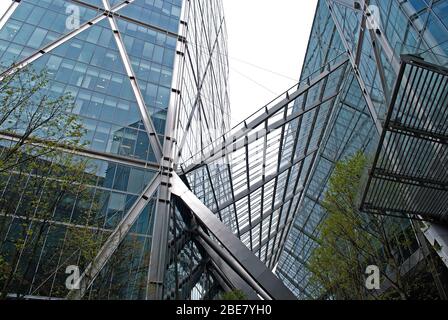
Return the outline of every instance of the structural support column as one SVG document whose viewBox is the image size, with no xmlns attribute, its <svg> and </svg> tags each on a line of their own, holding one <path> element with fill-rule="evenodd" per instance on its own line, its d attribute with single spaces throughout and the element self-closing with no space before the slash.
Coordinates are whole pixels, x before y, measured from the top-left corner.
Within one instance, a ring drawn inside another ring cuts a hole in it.
<svg viewBox="0 0 448 320">
<path fill-rule="evenodd" d="M 172 178 L 173 184 L 172 192 L 180 198 L 191 211 L 197 220 L 209 233 L 210 237 L 205 237 L 202 232 L 202 239 L 207 240 L 216 239 L 216 249 L 221 248 L 238 266 L 245 275 L 249 277 L 249 282 L 253 282 L 255 287 L 261 288 L 259 294 L 264 295 L 269 299 L 282 300 L 295 300 L 295 297 L 284 284 L 281 280 L 280 280 L 230 231 L 228 227 L 223 224 L 185 185 L 178 175 L 174 173 Z M 208 245 L 212 244 L 209 240 Z"/>
<path fill-rule="evenodd" d="M 97 255 L 90 265 L 86 268 L 79 281 L 79 290 L 73 290 L 68 294 L 67 298 L 73 300 L 79 300 L 83 298 L 90 286 L 91 286 L 98 275 L 116 251 L 142 212 L 146 207 L 159 187 L 160 181 L 160 175 L 157 175 L 147 187 L 143 193 L 129 211 L 99 251 Z"/>
<path fill-rule="evenodd" d="M 148 300 L 163 300 L 163 292 L 165 272 L 167 265 L 167 257 L 168 241 L 169 227 L 171 212 L 171 200 L 170 182 L 171 174 L 169 169 L 162 171 L 160 188 L 156 208 L 156 215 L 154 223 L 153 232 L 148 279 L 148 286 L 146 298 Z"/>
<path fill-rule="evenodd" d="M 183 41 L 179 38 L 176 51 L 177 53 L 173 70 L 172 88 L 167 116 L 160 169 L 161 181 L 153 230 L 153 238 L 150 256 L 150 263 L 148 275 L 148 287 L 146 299 L 151 300 L 162 300 L 164 296 L 164 290 L 165 274 L 168 263 L 168 247 L 169 231 L 172 208 L 172 179 L 176 162 L 175 160 L 177 147 L 176 134 L 176 123 L 178 115 L 178 105 L 180 104 L 181 92 L 175 88 L 178 84 L 181 61 L 186 56 L 184 55 L 185 45 Z M 179 33 L 185 36 L 187 31 L 185 25 L 181 23 Z M 185 6 L 188 5 L 184 3 L 182 9 L 182 16 L 184 16 Z"/>
<path fill-rule="evenodd" d="M 334 23 L 336 27 L 348 56 L 356 77 L 359 84 L 363 93 L 364 93 L 364 97 L 376 127 L 379 134 L 381 134 L 382 130 L 382 125 L 379 119 L 378 114 L 376 110 L 373 102 L 367 91 L 367 87 L 359 72 L 358 66 L 356 62 L 357 60 L 356 53 L 354 53 L 350 50 L 350 46 L 344 35 L 343 29 L 337 17 L 334 12 L 332 0 L 325 0 L 330 10 L 331 15 Z"/>
</svg>

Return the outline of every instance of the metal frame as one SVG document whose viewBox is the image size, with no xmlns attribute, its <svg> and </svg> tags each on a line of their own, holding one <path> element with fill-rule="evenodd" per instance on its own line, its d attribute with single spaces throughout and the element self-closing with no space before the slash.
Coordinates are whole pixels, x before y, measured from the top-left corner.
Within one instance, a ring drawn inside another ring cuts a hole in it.
<svg viewBox="0 0 448 320">
<path fill-rule="evenodd" d="M 322 153 L 322 147 L 328 135 L 347 72 L 346 68 L 350 64 L 363 95 L 381 141 L 367 189 L 377 180 L 400 184 L 407 201 L 416 192 L 404 189 L 412 187 L 424 192 L 437 190 L 445 199 L 448 186 L 446 179 L 411 175 L 380 167 L 380 153 L 392 150 L 389 146 L 385 151 L 381 148 L 390 136 L 405 137 L 406 145 L 412 145 L 412 141 L 423 141 L 439 152 L 446 149 L 448 138 L 445 132 L 435 132 L 432 120 L 429 126 L 405 124 L 392 115 L 402 81 L 413 84 L 415 79 L 404 75 L 404 68 L 408 65 L 447 77 L 448 71 L 411 57 L 404 57 L 401 69 L 393 51 L 381 30 L 369 31 L 385 97 L 391 103 L 384 129 L 366 86 L 358 70 L 368 19 L 368 1 L 361 1 L 361 9 L 351 8 L 362 12 L 361 28 L 356 51 L 352 53 L 341 24 L 333 10 L 335 3 L 353 8 L 353 2 L 342 0 L 323 0 L 328 7 L 336 32 L 331 35 L 331 42 L 339 34 L 346 52 L 280 96 L 227 134 L 224 127 L 222 138 L 206 134 L 211 131 L 213 120 L 207 112 L 204 91 L 209 90 L 207 81 L 216 81 L 216 67 L 212 63 L 214 55 L 220 52 L 219 38 L 225 30 L 224 17 L 212 26 L 206 26 L 202 15 L 207 4 L 184 2 L 180 32 L 176 34 L 150 25 L 145 26 L 177 37 L 177 57 L 163 145 L 160 141 L 146 106 L 117 25 L 117 17 L 140 24 L 144 23 L 120 15 L 120 10 L 134 1 L 126 1 L 112 8 L 107 0 L 103 0 L 104 9 L 78 0 L 71 1 L 103 12 L 80 27 L 41 49 L 0 75 L 0 79 L 18 69 L 26 66 L 104 19 L 108 20 L 142 117 L 154 153 L 159 162 L 155 164 L 142 163 L 82 150 L 73 151 L 77 154 L 155 169 L 159 172 L 110 236 L 81 278 L 81 290 L 73 291 L 67 298 L 81 300 L 121 243 L 147 204 L 156 194 L 157 205 L 149 270 L 147 277 L 147 299 L 161 299 L 178 295 L 179 290 L 192 290 L 200 280 L 202 274 L 209 273 L 217 280 L 214 290 L 241 287 L 249 297 L 267 299 L 294 299 L 293 293 L 270 271 L 278 264 L 282 251 L 300 260 L 297 254 L 284 247 L 291 228 L 301 229 L 294 222 L 302 207 Z M 177 268 L 179 250 L 193 241 L 200 251 L 189 254 L 202 256 L 200 263 L 192 268 L 190 276 L 176 277 L 176 288 L 167 289 L 164 285 L 167 268 L 172 263 Z M 367 201 L 362 209 L 375 214 L 405 214 L 441 221 L 438 213 L 376 205 Z M 182 82 L 187 74 L 195 80 L 194 102 L 186 112 L 186 122 L 180 127 L 183 98 Z M 186 149 L 193 135 L 192 126 L 198 118 L 203 132 L 199 133 L 202 151 L 189 159 L 185 159 Z M 397 86 L 391 98 L 382 64 L 380 47 L 398 75 Z M 202 63 L 197 55 L 203 45 L 188 37 L 191 29 L 202 30 L 206 41 L 206 58 Z M 419 88 L 410 88 L 411 102 L 416 102 L 419 122 L 425 114 L 416 92 Z M 191 229 L 180 231 L 174 210 L 178 208 Z M 0 21 L 0 29 L 19 3 L 15 0 Z M 448 155 L 442 155 L 440 159 L 428 162 L 430 166 L 443 165 Z M 210 40 L 206 27 L 215 28 L 216 38 Z M 279 274 L 297 285 L 290 275 L 281 269 Z M 447 85 L 440 82 L 436 93 L 446 91 Z M 313 236 L 303 229 L 300 233 L 314 241 Z M 430 111 L 434 117 L 437 104 L 433 102 Z M 326 62 L 331 50 L 327 48 L 325 54 Z M 223 114 L 225 102 L 219 101 Z M 422 146 L 418 145 L 413 151 L 421 151 Z M 220 159 L 228 163 L 219 166 Z M 334 93 L 328 94 L 327 89 L 334 89 Z M 425 80 L 435 76 L 426 74 Z M 391 162 L 396 156 L 386 157 Z M 430 94 L 428 88 L 423 96 Z M 302 286 L 304 294 L 309 295 Z"/>
<path fill-rule="evenodd" d="M 55 41 L 43 47 L 1 74 L 0 79 L 7 75 L 25 67 L 103 20 L 107 19 L 118 49 L 120 60 L 123 64 L 131 85 L 153 151 L 158 163 L 150 163 L 87 150 L 62 150 L 82 156 L 121 163 L 153 170 L 158 172 L 155 178 L 145 189 L 136 202 L 124 217 L 102 247 L 97 255 L 84 272 L 80 280 L 81 289 L 68 294 L 68 299 L 82 299 L 97 277 L 127 235 L 142 211 L 155 195 L 157 200 L 156 215 L 152 237 L 152 247 L 147 282 L 147 299 L 162 299 L 164 295 L 164 275 L 170 259 L 168 252 L 171 217 L 171 188 L 173 171 L 179 160 L 176 150 L 178 147 L 176 138 L 183 134 L 182 139 L 185 143 L 189 128 L 184 132 L 178 132 L 179 107 L 181 103 L 181 91 L 175 88 L 181 85 L 186 67 L 191 67 L 196 77 L 202 80 L 197 92 L 198 98 L 202 95 L 201 91 L 210 80 L 205 78 L 210 73 L 216 81 L 215 67 L 212 63 L 213 55 L 221 49 L 217 36 L 212 47 L 208 48 L 208 61 L 206 70 L 203 75 L 199 75 L 199 66 L 187 65 L 186 54 L 190 60 L 200 58 L 193 55 L 198 54 L 190 49 L 197 46 L 194 42 L 190 48 L 186 40 L 189 35 L 189 23 L 197 23 L 208 38 L 206 22 L 202 16 L 205 12 L 207 3 L 195 3 L 196 7 L 191 6 L 190 1 L 185 1 L 181 15 L 186 20 L 181 20 L 178 34 L 133 19 L 122 15 L 121 10 L 135 1 L 124 1 L 112 7 L 108 0 L 102 0 L 103 8 L 80 0 L 69 0 L 75 3 L 99 11 L 97 16 L 83 24 L 77 29 L 65 34 Z M 163 146 L 158 136 L 139 87 L 137 78 L 130 60 L 117 24 L 118 17 L 136 24 L 176 37 L 178 41 L 177 45 L 170 103 L 168 110 Z M 0 20 L 1 26 L 8 20 L 15 8 L 19 6 L 19 1 L 14 1 L 6 13 Z M 197 110 L 204 112 L 205 105 L 201 101 L 199 109 L 196 104 L 191 111 L 191 119 Z M 195 281 L 181 282 L 177 285 L 194 287 Z M 218 35 L 224 32 L 224 18 L 221 18 Z M 198 268 L 197 273 L 205 272 L 205 269 Z M 194 10 L 194 15 L 190 16 L 190 10 Z M 222 8 L 212 8 L 212 10 L 222 10 Z M 10 140 L 15 138 L 3 135 Z M 228 129 L 223 127 L 223 133 Z"/>
<path fill-rule="evenodd" d="M 295 296 L 291 293 L 279 279 L 245 246 L 241 242 L 191 191 L 186 186 L 177 174 L 173 174 L 173 185 L 172 192 L 181 199 L 186 206 L 190 209 L 199 223 L 206 228 L 215 241 L 203 231 L 199 230 L 199 237 L 215 250 L 238 274 L 248 281 L 250 285 L 254 287 L 258 294 L 267 299 L 295 300 Z"/>
<path fill-rule="evenodd" d="M 79 300 L 83 298 L 87 291 L 93 283 L 100 272 L 104 267 L 127 235 L 142 211 L 147 205 L 157 190 L 161 181 L 160 175 L 157 175 L 145 190 L 142 195 L 125 216 L 104 244 L 93 261 L 88 266 L 79 279 L 79 285 L 80 289 L 71 291 L 67 297 L 69 299 Z"/>
<path fill-rule="evenodd" d="M 362 209 L 368 212 L 391 214 L 410 214 L 419 218 L 437 222 L 448 221 L 448 214 L 443 214 L 443 206 L 447 204 L 448 178 L 442 170 L 447 157 L 446 152 L 448 137 L 446 126 L 448 122 L 448 109 L 447 105 L 448 91 L 448 70 L 444 68 L 431 64 L 412 56 L 403 56 L 399 74 L 379 145 L 372 167 L 366 189 L 362 201 Z M 383 204 L 383 198 L 378 198 L 380 191 L 386 188 L 391 191 L 401 189 L 400 194 L 409 195 L 409 197 L 390 199 L 388 205 Z M 432 202 L 434 194 L 438 196 L 436 203 Z M 422 160 L 422 153 L 429 153 Z"/>
<path fill-rule="evenodd" d="M 95 7 L 95 9 L 103 12 L 101 14 L 91 20 L 86 22 L 77 29 L 70 32 L 51 43 L 41 48 L 33 54 L 14 65 L 0 74 L 0 80 L 2 80 L 5 76 L 25 67 L 66 42 L 72 39 L 81 33 L 87 30 L 92 26 L 106 19 L 110 22 L 111 28 L 117 43 L 117 46 L 119 51 L 137 101 L 145 128 L 147 132 L 152 149 L 157 159 L 160 159 L 162 154 L 161 145 L 147 108 L 142 96 L 140 90 L 136 81 L 136 77 L 131 65 L 129 58 L 128 58 L 115 21 L 113 17 L 120 14 L 117 12 L 133 2 L 135 0 L 130 0 L 117 5 L 115 7 L 111 8 L 107 0 L 103 0 L 104 8 L 99 7 Z M 14 10 L 18 4 L 15 7 L 14 3 L 10 8 L 10 11 Z M 78 4 L 84 5 L 83 1 L 77 1 Z M 148 27 L 154 28 L 152 25 Z"/>
<path fill-rule="evenodd" d="M 132 159 L 125 157 L 117 155 L 107 154 L 102 152 L 98 152 L 93 150 L 83 149 L 67 149 L 67 147 L 63 145 L 59 145 L 56 149 L 68 153 L 81 156 L 86 157 L 97 160 L 108 161 L 125 165 L 158 171 L 160 167 L 158 164 L 144 161 L 136 159 Z M 0 133 L 0 139 L 13 142 L 17 142 L 20 141 L 20 136 L 14 134 L 9 132 Z M 37 139 L 33 139 L 33 141 L 28 141 L 29 145 L 40 147 L 44 145 L 45 141 Z"/>
<path fill-rule="evenodd" d="M 354 6 L 354 1 L 336 0 L 324 0 L 319 2 L 318 9 L 323 6 L 327 8 L 332 22 L 336 25 L 336 29 L 341 39 L 343 46 L 350 58 L 351 66 L 368 105 L 371 116 L 375 123 L 377 133 L 381 136 L 383 129 L 383 124 L 378 115 L 370 95 L 360 73 L 362 70 L 358 67 L 362 61 L 362 48 L 370 41 L 372 45 L 373 68 L 377 67 L 381 80 L 380 87 L 385 93 L 385 99 L 389 102 L 391 98 L 387 87 L 385 69 L 383 63 L 391 67 L 392 73 L 387 76 L 397 75 L 400 67 L 399 61 L 394 50 L 390 45 L 384 29 L 372 29 L 367 18 L 371 13 L 368 8 L 370 1 L 357 1 L 360 6 Z M 291 261 L 295 261 L 293 257 L 284 251 L 281 262 L 277 269 L 280 276 L 288 275 L 290 279 L 285 280 L 290 288 L 294 289 L 297 294 L 306 298 L 314 289 L 300 283 L 304 279 L 290 267 Z M 352 22 L 350 28 L 354 25 L 359 27 L 359 37 L 355 36 L 354 43 L 357 45 L 352 48 L 352 44 L 347 39 L 353 34 L 344 32 L 344 22 L 336 14 L 337 6 L 343 6 L 344 9 L 353 10 L 359 18 L 358 22 Z M 303 240 L 311 237 L 305 236 L 303 231 L 296 227 L 299 236 L 290 236 L 288 241 L 297 255 L 308 257 L 308 242 Z M 405 130 L 401 127 L 391 123 L 391 130 L 405 134 L 411 137 L 425 139 L 432 142 L 441 142 L 445 139 L 439 135 L 432 134 L 431 136 L 414 128 Z M 311 223 L 311 230 L 315 230 L 317 211 L 312 205 L 310 210 L 299 206 L 300 214 L 307 215 L 296 221 L 308 227 Z M 433 186 L 434 179 L 421 179 L 412 183 Z M 306 271 L 306 266 L 296 261 L 297 270 Z M 409 3 L 400 1 L 399 6 L 401 11 Z M 312 37 L 316 37 L 315 41 L 321 40 L 319 35 L 313 33 Z M 323 47 L 320 55 L 324 55 L 328 47 Z M 408 177 L 397 176 L 388 179 L 403 179 Z M 318 187 L 324 188 L 325 181 L 321 181 Z M 439 183 L 435 185 L 440 189 L 444 186 Z M 312 199 L 310 203 L 314 203 L 320 199 Z M 366 39 L 367 31 L 371 39 Z M 331 42 L 325 46 L 331 46 Z M 318 11 L 316 17 L 320 16 Z M 401 213 L 395 216 L 402 216 Z M 367 27 L 371 28 L 368 32 Z"/>
<path fill-rule="evenodd" d="M 381 133 L 382 127 L 381 123 L 380 123 L 377 111 L 370 96 L 367 91 L 367 87 L 358 70 L 357 60 L 359 55 L 360 50 L 362 50 L 362 47 L 358 47 L 358 53 L 353 53 L 350 49 L 350 47 L 345 37 L 344 38 L 344 33 L 340 22 L 335 15 L 334 11 L 332 9 L 332 0 L 325 0 L 330 10 L 329 10 L 332 17 L 335 25 L 349 57 L 353 70 L 355 70 L 355 74 L 362 91 L 364 93 L 364 97 L 367 103 L 369 110 L 374 121 L 377 129 L 379 133 Z"/>
<path fill-rule="evenodd" d="M 323 103 L 334 97 L 328 97 L 324 100 L 320 101 L 304 110 L 295 110 L 276 123 L 268 125 L 261 133 L 256 130 L 260 125 L 273 118 L 283 109 L 284 109 L 326 78 L 332 73 L 346 64 L 347 60 L 343 57 L 337 57 L 334 64 L 330 64 L 315 76 L 305 80 L 294 86 L 284 93 L 272 101 L 272 102 L 244 121 L 231 131 L 223 136 L 218 140 L 204 148 L 201 153 L 188 160 L 181 167 L 181 174 L 185 175 L 230 153 L 246 147 L 248 144 L 261 138 L 266 134 L 278 128 L 280 128 L 306 113 L 318 107 Z"/>
<path fill-rule="evenodd" d="M 12 0 L 11 3 L 4 14 L 0 17 L 0 28 L 1 30 L 7 21 L 11 16 L 20 3 L 20 1 Z"/>
<path fill-rule="evenodd" d="M 206 148 L 198 155 L 187 161 L 178 171 L 188 180 L 192 191 L 200 195 L 200 199 L 211 206 L 211 211 L 230 227 L 229 221 L 239 238 L 270 267 L 274 268 L 285 241 L 288 230 L 297 212 L 297 208 L 292 201 L 301 196 L 304 189 L 297 178 L 301 173 L 309 178 L 309 171 L 304 172 L 304 162 L 310 159 L 313 163 L 324 136 L 324 132 L 333 112 L 333 107 L 342 85 L 348 60 L 345 56 L 340 56 L 312 76 L 279 97 L 224 136 Z M 314 130 L 323 130 L 315 146 L 311 144 Z M 302 131 L 302 124 L 305 120 L 311 123 L 308 132 Z M 203 175 L 205 180 L 197 183 L 193 178 L 196 174 Z M 312 90 L 317 97 L 307 99 Z M 221 158 L 231 163 L 220 165 Z M 298 154 L 299 148 L 303 151 L 303 155 Z M 320 112 L 323 105 L 325 112 Z M 334 91 L 328 92 L 330 86 Z"/>
</svg>

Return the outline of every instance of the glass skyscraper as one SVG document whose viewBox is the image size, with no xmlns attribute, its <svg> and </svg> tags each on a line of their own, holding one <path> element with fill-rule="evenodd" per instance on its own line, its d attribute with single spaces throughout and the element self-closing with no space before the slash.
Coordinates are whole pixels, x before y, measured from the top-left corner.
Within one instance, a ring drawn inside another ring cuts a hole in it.
<svg viewBox="0 0 448 320">
<path fill-rule="evenodd" d="M 24 0 L 10 5 L 0 24 L 0 56 L 2 76 L 18 67 L 30 66 L 36 70 L 45 70 L 49 76 L 48 93 L 58 95 L 69 93 L 74 97 L 73 114 L 77 116 L 86 132 L 82 138 L 84 149 L 76 151 L 79 159 L 90 159 L 88 197 L 80 197 L 75 190 L 63 196 L 49 221 L 40 221 L 37 215 L 26 216 L 20 212 L 27 201 L 26 192 L 32 185 L 23 185 L 23 195 L 8 194 L 9 190 L 16 190 L 16 172 L 2 173 L 1 190 L 4 199 L 18 199 L 12 211 L 1 210 L 2 257 L 21 273 L 22 280 L 14 278 L 4 289 L 11 297 L 52 298 L 65 298 L 69 292 L 65 289 L 66 267 L 72 265 L 86 268 L 89 264 L 81 265 L 81 253 L 67 248 L 71 229 L 91 230 L 99 244 L 106 244 L 108 257 L 88 285 L 88 289 L 81 297 L 95 299 L 162 299 L 164 294 L 171 297 L 171 289 L 168 284 L 163 292 L 153 289 L 168 268 L 168 260 L 160 275 L 149 274 L 150 262 L 156 260 L 155 255 L 168 249 L 170 213 L 168 186 L 162 183 L 158 172 L 169 172 L 174 167 L 174 159 L 188 158 L 229 129 L 230 117 L 227 88 L 228 70 L 225 21 L 221 1 L 143 0 L 127 1 L 105 0 L 70 1 L 50 0 Z M 25 223 L 41 224 L 44 233 L 37 239 L 29 234 L 22 249 L 15 248 Z M 188 264 L 192 269 L 196 259 L 201 260 L 200 254 L 186 245 L 181 254 L 191 254 Z M 113 249 L 107 245 L 122 226 L 128 228 Z M 2 131 L 2 146 L 7 149 L 14 135 Z M 165 233 L 155 241 L 153 231 L 167 228 Z M 173 144 L 182 144 L 181 152 L 175 154 Z M 186 270 L 180 277 L 177 282 L 185 281 Z M 138 212 L 127 220 L 134 209 Z"/>
<path fill-rule="evenodd" d="M 0 278 L 1 290 L 11 298 L 132 299 L 215 299 L 223 292 L 239 289 L 250 299 L 323 299 L 320 284 L 312 283 L 308 262 L 319 243 L 319 227 L 327 215 L 321 204 L 337 162 L 361 151 L 373 158 L 360 205 L 365 212 L 386 217 L 395 228 L 392 237 L 409 240 L 396 250 L 401 262 L 419 264 L 426 240 L 417 237 L 424 235 L 447 265 L 446 228 L 438 224 L 446 221 L 447 185 L 446 156 L 447 127 L 448 4 L 447 0 L 383 1 L 319 0 L 300 82 L 230 131 L 230 111 L 227 87 L 228 69 L 225 19 L 221 0 L 91 0 L 24 0 L 12 3 L 0 22 L 1 78 L 26 66 L 45 71 L 50 78 L 46 93 L 55 96 L 69 92 L 74 98 L 73 112 L 85 130 L 82 147 L 64 152 L 76 155 L 78 160 L 89 159 L 89 168 L 82 174 L 88 182 L 87 191 L 72 190 L 58 197 L 50 218 L 39 218 L 39 202 L 30 201 L 35 172 L 1 171 L 0 191 L 4 200 L 0 204 L 0 262 L 7 261 L 10 277 Z M 71 291 L 66 287 L 67 268 L 80 266 L 80 286 Z M 0 128 L 1 152 L 8 149 L 20 133 Z M 424 220 L 426 228 L 420 232 L 413 219 Z M 42 165 L 53 165 L 51 159 L 42 159 Z M 433 106 L 426 114 L 422 105 Z M 409 108 L 409 100 L 419 108 Z M 45 194 L 45 184 L 37 193 Z"/>
<path fill-rule="evenodd" d="M 327 217 L 321 203 L 336 162 L 361 150 L 370 155 L 375 154 L 392 101 L 394 86 L 409 80 L 404 77 L 397 80 L 399 74 L 401 55 L 408 54 L 415 55 L 442 68 L 448 66 L 448 1 L 334 1 L 320 0 L 318 6 L 302 73 L 302 79 L 322 67 L 340 53 L 349 59 L 349 67 L 343 77 L 339 100 L 327 129 L 327 138 L 322 142 L 316 162 L 284 248 L 280 256 L 277 274 L 299 298 L 312 299 L 319 297 L 319 288 L 310 283 L 311 272 L 307 266 L 308 260 L 318 244 L 319 224 Z M 389 194 L 402 197 L 407 191 L 411 193 L 411 203 L 420 201 L 419 192 L 427 201 L 420 206 L 391 205 L 392 198 L 382 205 L 383 210 L 367 210 L 377 214 L 395 214 L 399 217 L 407 214 L 424 215 L 435 204 L 441 206 L 440 217 L 446 216 L 447 193 L 433 189 L 421 190 L 394 189 L 421 182 L 420 177 L 446 184 L 446 172 L 437 174 L 429 163 L 428 159 L 440 160 L 446 168 L 446 146 L 419 146 L 409 138 L 391 144 L 393 156 L 399 158 L 398 163 L 402 162 L 407 169 L 406 176 L 408 180 L 390 188 L 383 184 L 379 189 L 385 191 L 377 199 L 385 200 Z M 438 86 L 444 88 L 443 81 L 428 77 L 421 77 L 421 86 L 426 86 L 435 91 L 434 96 L 428 97 L 427 106 L 432 102 L 441 117 L 446 120 L 446 91 L 435 92 Z M 404 264 L 419 247 L 411 224 L 405 220 L 392 218 L 390 222 L 400 225 L 404 236 L 409 239 L 409 247 L 400 248 L 400 257 Z M 438 243 L 446 243 L 446 232 L 439 230 Z M 446 122 L 438 128 L 446 138 Z M 438 251 L 441 257 L 446 257 L 446 252 Z M 414 213 L 412 207 L 420 207 Z M 413 107 L 420 105 L 416 101 Z M 434 245 L 434 238 L 429 238 Z M 423 97 L 424 91 L 419 91 Z M 413 76 L 407 74 L 408 79 Z"/>
<path fill-rule="evenodd" d="M 192 163 L 185 162 L 180 166 L 193 191 L 241 240 L 263 262 L 301 299 L 323 298 L 321 286 L 312 282 L 308 263 L 313 252 L 319 245 L 319 227 L 328 215 L 321 204 L 337 163 L 361 151 L 372 159 L 369 181 L 361 203 L 364 212 L 387 219 L 396 258 L 409 271 L 427 257 L 426 241 L 436 248 L 442 262 L 446 263 L 446 228 L 440 225 L 446 218 L 446 135 L 447 81 L 446 77 L 448 32 L 446 20 L 448 3 L 443 1 L 354 1 L 320 0 L 318 5 L 301 77 L 300 83 L 275 99 L 192 159 Z M 427 240 L 421 238 L 421 227 L 416 220 L 425 220 L 424 234 Z M 405 105 L 399 113 L 395 102 Z M 440 279 L 433 279 L 434 283 L 434 288 L 440 284 Z M 432 106 L 425 115 L 425 105 Z"/>
</svg>

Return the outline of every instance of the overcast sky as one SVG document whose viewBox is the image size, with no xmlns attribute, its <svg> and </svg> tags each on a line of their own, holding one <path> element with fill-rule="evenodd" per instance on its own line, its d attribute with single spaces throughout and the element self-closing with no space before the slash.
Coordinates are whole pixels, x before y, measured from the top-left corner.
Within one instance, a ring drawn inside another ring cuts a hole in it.
<svg viewBox="0 0 448 320">
<path fill-rule="evenodd" d="M 0 0 L 0 18 L 3 15 L 6 10 L 6 9 L 11 3 L 11 1 L 9 0 Z"/>
<path fill-rule="evenodd" d="M 223 0 L 227 22 L 231 73 L 230 74 L 230 93 L 232 112 L 232 123 L 235 125 L 243 120 L 298 82 L 307 46 L 317 4 L 317 0 Z M 260 67 L 284 75 L 280 76 L 262 70 Z M 257 68 L 239 60 L 252 63 L 260 68 Z"/>
<path fill-rule="evenodd" d="M 229 58 L 231 70 L 230 77 L 230 95 L 232 111 L 232 124 L 236 125 L 296 83 L 299 77 L 308 41 L 316 6 L 318 0 L 223 0 L 227 22 L 229 46 Z M 12 1 L 0 0 L 0 17 Z"/>
</svg>

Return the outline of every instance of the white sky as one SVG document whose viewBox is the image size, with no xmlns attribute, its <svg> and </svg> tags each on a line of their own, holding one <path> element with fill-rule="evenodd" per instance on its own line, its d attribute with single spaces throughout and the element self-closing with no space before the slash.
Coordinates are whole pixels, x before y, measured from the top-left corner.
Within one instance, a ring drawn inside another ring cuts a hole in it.
<svg viewBox="0 0 448 320">
<path fill-rule="evenodd" d="M 10 5 L 12 1 L 8 0 L 0 0 L 0 19 L 4 13 L 9 5 Z"/>
<path fill-rule="evenodd" d="M 230 63 L 230 96 L 232 112 L 232 124 L 236 125 L 292 86 L 298 81 L 306 50 L 318 0 L 223 0 L 227 22 Z M 254 67 L 240 61 L 245 61 L 288 77 L 288 78 L 281 77 Z M 256 84 L 246 77 L 251 78 L 261 85 Z M 262 87 L 268 87 L 270 91 Z"/>
<path fill-rule="evenodd" d="M 230 75 L 230 96 L 232 111 L 232 125 L 236 125 L 296 83 L 299 77 L 305 53 L 314 16 L 317 0 L 223 0 L 227 22 L 229 47 Z M 11 2 L 8 0 L 0 0 L 0 18 Z M 280 74 L 284 77 L 262 70 L 266 69 Z"/>
</svg>

